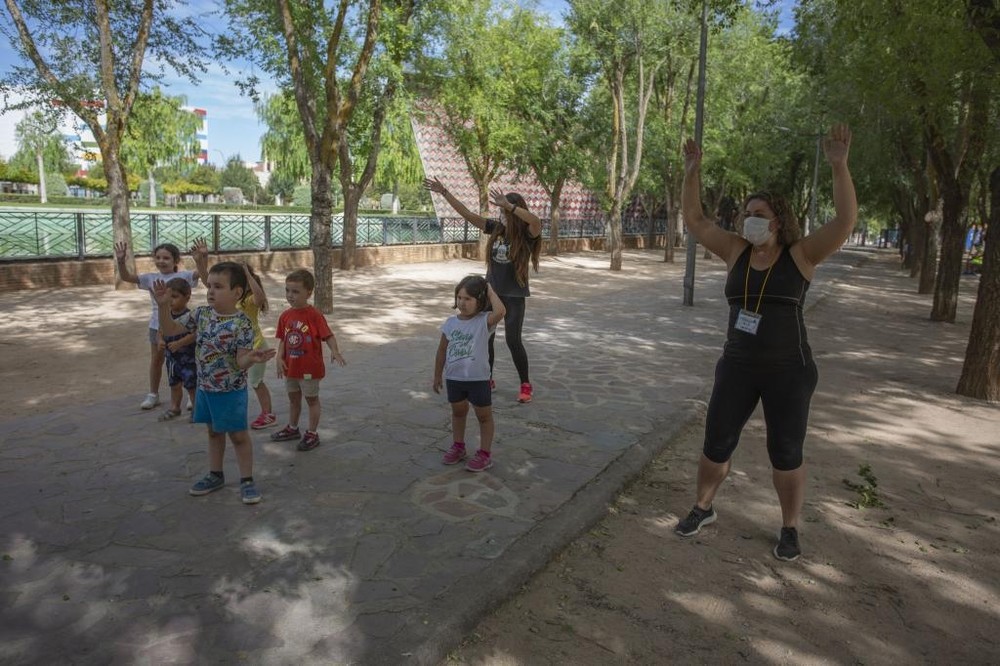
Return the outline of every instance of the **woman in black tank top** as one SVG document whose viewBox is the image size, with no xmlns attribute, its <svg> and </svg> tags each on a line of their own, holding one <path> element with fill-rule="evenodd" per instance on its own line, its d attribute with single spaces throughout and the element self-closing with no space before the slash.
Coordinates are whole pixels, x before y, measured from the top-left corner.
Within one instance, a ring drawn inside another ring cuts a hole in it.
<svg viewBox="0 0 1000 666">
<path fill-rule="evenodd" d="M 857 201 L 847 162 L 852 133 L 845 125 L 835 125 L 824 141 L 824 151 L 833 173 L 834 218 L 803 238 L 798 222 L 783 196 L 761 191 L 747 197 L 740 215 L 739 234 L 721 229 L 705 216 L 700 203 L 701 148 L 691 139 L 684 145 L 685 175 L 682 191 L 683 216 L 689 232 L 709 250 L 727 262 L 728 271 L 725 293 L 730 309 L 724 352 L 716 367 L 715 382 L 707 413 L 704 447 L 699 461 L 696 504 L 674 530 L 681 536 L 692 536 L 717 519 L 713 504 L 717 490 L 730 471 L 731 459 L 743 428 L 759 401 L 763 406 L 773 483 L 781 506 L 783 524 L 773 553 L 779 560 L 796 560 L 800 554 L 797 530 L 805 491 L 805 475 L 802 458 L 810 401 L 818 380 L 803 319 L 803 302 L 816 266 L 838 249 L 849 236 L 857 219 Z"/>
</svg>

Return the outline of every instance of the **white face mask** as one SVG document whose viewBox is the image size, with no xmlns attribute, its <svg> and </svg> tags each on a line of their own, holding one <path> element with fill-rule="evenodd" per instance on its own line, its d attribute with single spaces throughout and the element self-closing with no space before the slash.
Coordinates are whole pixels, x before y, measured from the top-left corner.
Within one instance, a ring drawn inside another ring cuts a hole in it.
<svg viewBox="0 0 1000 666">
<path fill-rule="evenodd" d="M 756 246 L 761 245 L 767 242 L 773 233 L 769 230 L 770 220 L 759 217 L 748 217 L 744 219 L 743 226 L 742 236 L 752 244 Z"/>
</svg>

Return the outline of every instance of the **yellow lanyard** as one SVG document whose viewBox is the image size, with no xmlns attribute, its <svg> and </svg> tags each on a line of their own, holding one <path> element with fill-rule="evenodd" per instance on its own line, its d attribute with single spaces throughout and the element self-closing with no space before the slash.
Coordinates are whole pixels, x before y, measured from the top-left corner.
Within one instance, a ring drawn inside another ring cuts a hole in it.
<svg viewBox="0 0 1000 666">
<path fill-rule="evenodd" d="M 760 289 L 758 300 L 754 313 L 757 314 L 761 304 L 765 286 L 773 268 L 773 267 L 777 260 L 777 257 L 769 267 L 766 274 Z M 752 251 L 750 257 L 749 255 L 745 282 L 744 305 L 744 310 L 747 310 L 748 300 L 748 290 L 749 276 L 751 267 Z M 780 257 L 780 250 L 779 252 L 779 259 Z"/>
</svg>

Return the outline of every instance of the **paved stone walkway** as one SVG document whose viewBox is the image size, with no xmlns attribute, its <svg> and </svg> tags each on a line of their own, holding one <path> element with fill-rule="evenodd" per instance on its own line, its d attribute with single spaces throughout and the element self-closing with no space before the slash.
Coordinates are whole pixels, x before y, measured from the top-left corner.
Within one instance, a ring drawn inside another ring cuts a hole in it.
<svg viewBox="0 0 1000 666">
<path fill-rule="evenodd" d="M 480 262 L 462 261 L 373 268 L 338 277 L 334 323 L 349 366 L 332 369 L 322 385 L 321 447 L 299 454 L 292 443 L 271 443 L 267 432 L 254 434 L 257 479 L 265 500 L 252 508 L 240 504 L 231 450 L 226 459 L 227 489 L 202 498 L 188 497 L 186 488 L 207 469 L 204 427 L 178 422 L 161 423 L 135 408 L 135 394 L 0 424 L 0 661 L 8 663 L 154 663 L 369 664 L 434 663 L 490 607 L 511 593 L 559 547 L 605 512 L 607 500 L 690 418 L 692 401 L 705 399 L 725 325 L 721 262 L 699 260 L 695 308 L 681 306 L 682 264 L 664 265 L 660 252 L 631 251 L 621 273 L 609 273 L 603 252 L 546 259 L 533 279 L 524 334 L 537 398 L 531 405 L 516 404 L 517 378 L 501 336 L 497 341 L 495 467 L 481 476 L 439 464 L 450 441 L 450 415 L 445 398 L 429 390 L 439 325 L 450 313 L 452 286 L 466 273 L 483 271 Z M 826 285 L 861 267 L 867 252 L 847 250 L 818 272 L 810 298 L 814 303 Z M 280 420 L 287 413 L 279 382 L 270 378 Z M 470 417 L 468 442 L 474 447 L 479 431 Z"/>
</svg>

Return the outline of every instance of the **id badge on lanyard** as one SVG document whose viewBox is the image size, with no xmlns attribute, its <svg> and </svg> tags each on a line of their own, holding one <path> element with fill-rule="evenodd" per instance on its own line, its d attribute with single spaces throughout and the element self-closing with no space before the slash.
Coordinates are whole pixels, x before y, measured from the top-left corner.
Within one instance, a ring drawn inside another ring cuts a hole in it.
<svg viewBox="0 0 1000 666">
<path fill-rule="evenodd" d="M 740 309 L 734 328 L 751 335 L 756 335 L 763 316 L 759 314 L 759 309 L 762 301 L 764 290 L 774 264 L 772 263 L 767 272 L 761 285 L 757 305 L 754 311 L 748 310 L 750 259 L 748 256 L 745 284 L 744 303 L 744 307 Z"/>
<path fill-rule="evenodd" d="M 741 308 L 738 315 L 735 325 L 736 329 L 752 335 L 756 335 L 760 323 L 763 315 Z"/>
</svg>

